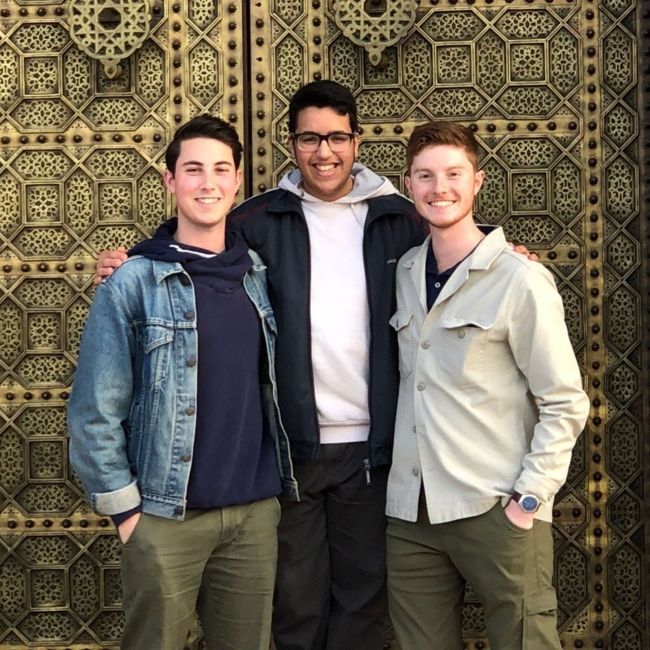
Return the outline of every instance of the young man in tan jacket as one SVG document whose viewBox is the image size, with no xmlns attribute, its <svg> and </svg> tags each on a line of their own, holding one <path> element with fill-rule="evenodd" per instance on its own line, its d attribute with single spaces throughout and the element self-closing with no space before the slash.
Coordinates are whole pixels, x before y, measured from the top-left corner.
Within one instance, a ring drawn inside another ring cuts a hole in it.
<svg viewBox="0 0 650 650">
<path fill-rule="evenodd" d="M 401 375 L 393 462 L 388 481 L 388 579 L 391 614 L 401 646 L 410 650 L 461 650 L 461 612 L 465 581 L 469 581 L 485 608 L 488 638 L 494 650 L 561 648 L 556 628 L 556 596 L 552 585 L 553 553 L 550 521 L 553 499 L 566 477 L 573 447 L 590 409 L 564 321 L 562 302 L 549 271 L 510 250 L 501 228 L 479 229 L 473 218 L 473 201 L 482 184 L 484 173 L 477 169 L 479 147 L 470 129 L 452 122 L 422 124 L 412 133 L 407 150 L 408 173 L 407 186 L 431 233 L 426 242 L 403 255 L 397 267 L 397 311 L 390 322 L 398 332 Z"/>
</svg>

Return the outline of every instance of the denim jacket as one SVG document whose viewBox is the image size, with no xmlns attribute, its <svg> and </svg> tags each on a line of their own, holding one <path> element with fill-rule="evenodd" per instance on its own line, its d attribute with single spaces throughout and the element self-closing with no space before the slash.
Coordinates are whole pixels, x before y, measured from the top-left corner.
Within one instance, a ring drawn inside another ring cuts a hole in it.
<svg viewBox="0 0 650 650">
<path fill-rule="evenodd" d="M 198 343 L 195 296 L 191 279 L 179 263 L 157 261 L 135 255 L 98 288 L 84 329 L 76 374 L 68 411 L 71 461 L 96 512 L 109 515 L 125 512 L 141 504 L 144 512 L 167 518 L 183 519 L 194 443 L 197 384 Z M 244 287 L 261 319 L 267 362 L 261 364 L 261 387 L 265 432 L 273 436 L 284 493 L 291 498 L 298 499 L 287 437 L 278 410 L 274 360 L 276 329 L 275 319 L 267 296 L 265 267 L 256 253 L 249 251 L 254 264 L 244 278 Z"/>
</svg>

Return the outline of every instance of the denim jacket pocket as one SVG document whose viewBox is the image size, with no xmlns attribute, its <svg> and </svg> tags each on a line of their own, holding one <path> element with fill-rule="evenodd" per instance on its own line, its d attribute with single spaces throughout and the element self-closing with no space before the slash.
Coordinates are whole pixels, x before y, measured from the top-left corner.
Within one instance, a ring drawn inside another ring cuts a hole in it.
<svg viewBox="0 0 650 650">
<path fill-rule="evenodd" d="M 470 318 L 455 318 L 442 319 L 439 324 L 441 330 L 440 345 L 436 352 L 442 373 L 456 388 L 468 388 L 483 384 L 486 380 L 485 357 L 489 334 L 493 326 L 493 322 Z"/>
<path fill-rule="evenodd" d="M 413 320 L 413 316 L 412 312 L 404 310 L 398 310 L 391 318 L 389 323 L 397 333 L 398 344 L 399 348 L 399 370 L 402 380 L 407 377 L 413 372 L 413 361 L 415 353 L 416 341 L 413 335 L 411 325 Z"/>
<path fill-rule="evenodd" d="M 142 329 L 141 333 L 142 341 L 142 348 L 144 352 L 143 367 L 143 377 L 145 385 L 154 386 L 158 386 L 166 378 L 169 371 L 169 367 L 171 354 L 171 345 L 174 339 L 174 332 L 173 328 L 167 326 L 156 324 L 145 324 Z"/>
</svg>

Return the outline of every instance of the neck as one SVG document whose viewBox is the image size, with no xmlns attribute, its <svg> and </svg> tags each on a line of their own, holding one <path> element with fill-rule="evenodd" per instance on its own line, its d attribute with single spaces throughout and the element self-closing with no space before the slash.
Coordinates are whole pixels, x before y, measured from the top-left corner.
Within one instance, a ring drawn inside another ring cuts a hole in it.
<svg viewBox="0 0 650 650">
<path fill-rule="evenodd" d="M 439 272 L 447 270 L 466 257 L 478 244 L 485 236 L 472 219 L 460 221 L 451 228 L 440 228 L 430 227 L 431 243 Z"/>
<path fill-rule="evenodd" d="M 187 223 L 183 223 L 179 220 L 178 226 L 174 238 L 177 242 L 203 249 L 216 253 L 221 253 L 225 248 L 225 224 L 221 223 L 216 226 L 201 228 Z"/>
</svg>

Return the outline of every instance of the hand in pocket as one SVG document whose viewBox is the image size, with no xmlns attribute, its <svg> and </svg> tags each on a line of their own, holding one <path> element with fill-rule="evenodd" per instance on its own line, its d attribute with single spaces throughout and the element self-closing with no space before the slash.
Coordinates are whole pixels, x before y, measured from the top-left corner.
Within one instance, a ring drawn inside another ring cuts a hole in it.
<svg viewBox="0 0 650 650">
<path fill-rule="evenodd" d="M 504 510 L 506 516 L 512 524 L 519 528 L 526 530 L 530 530 L 533 526 L 534 518 L 534 514 L 524 512 L 516 502 L 511 499 L 506 506 Z"/>
<path fill-rule="evenodd" d="M 122 544 L 127 543 L 138 523 L 141 516 L 141 512 L 137 512 L 117 526 L 117 530 L 119 538 Z"/>
</svg>

